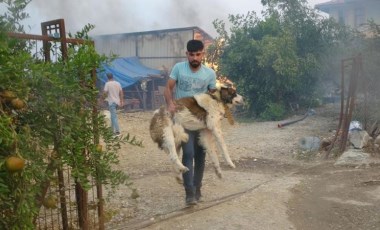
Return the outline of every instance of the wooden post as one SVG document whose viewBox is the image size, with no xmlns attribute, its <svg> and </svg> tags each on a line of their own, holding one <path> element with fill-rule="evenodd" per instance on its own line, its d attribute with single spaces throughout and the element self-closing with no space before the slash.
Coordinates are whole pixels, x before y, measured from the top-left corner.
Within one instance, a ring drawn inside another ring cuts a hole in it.
<svg viewBox="0 0 380 230">
<path fill-rule="evenodd" d="M 69 228 L 68 222 L 67 207 L 65 192 L 65 188 L 63 171 L 62 168 L 57 169 L 59 190 L 61 213 L 63 230 L 68 230 Z"/>
<path fill-rule="evenodd" d="M 43 35 L 50 37 L 51 37 L 56 40 L 59 40 L 61 44 L 61 48 L 62 58 L 64 61 L 67 60 L 68 56 L 67 49 L 67 43 L 66 36 L 64 19 L 56 19 L 58 20 L 54 20 L 41 23 L 42 36 Z M 43 43 L 43 47 L 45 59 L 45 61 L 49 61 L 51 60 L 50 55 L 50 44 L 49 42 L 44 40 Z"/>
<path fill-rule="evenodd" d="M 98 178 L 95 178 L 96 180 L 97 199 L 98 201 L 97 205 L 98 209 L 98 220 L 99 230 L 104 230 L 104 206 L 103 191 L 101 182 Z M 97 100 L 93 102 L 92 109 L 92 116 L 94 135 L 94 144 L 99 144 L 99 138 L 100 140 L 99 133 L 99 128 L 98 121 L 97 116 L 98 118 Z M 92 77 L 93 83 L 92 87 L 96 88 L 96 69 L 93 69 L 91 73 Z M 95 170 L 98 172 L 98 169 Z M 91 44 L 94 45 L 94 43 Z M 98 173 L 95 174 L 98 175 Z"/>
<path fill-rule="evenodd" d="M 344 117 L 344 102 L 345 92 L 344 94 L 345 86 L 345 73 L 344 75 L 345 69 L 345 62 L 352 59 L 346 59 L 341 61 L 341 103 L 340 109 L 339 124 L 338 124 L 334 138 L 325 156 L 325 159 L 329 159 L 328 158 L 334 146 L 337 139 L 340 134 L 342 129 L 342 125 Z"/>
<path fill-rule="evenodd" d="M 156 103 L 157 96 L 155 92 L 156 92 L 155 87 L 155 81 L 153 77 L 151 81 L 152 82 L 151 87 L 151 91 L 150 89 L 151 95 L 151 109 L 154 110 L 156 109 L 158 105 Z"/>
<path fill-rule="evenodd" d="M 50 50 L 51 46 L 48 40 L 43 40 L 43 50 L 45 61 L 45 62 L 49 62 L 51 60 L 50 55 Z M 42 23 L 41 24 L 42 35 L 48 36 L 47 30 L 46 26 Z"/>
<path fill-rule="evenodd" d="M 359 76 L 359 71 L 361 63 L 361 57 L 355 57 L 354 59 L 351 77 L 350 82 L 349 91 L 347 99 L 347 103 L 345 119 L 343 124 L 344 124 L 342 132 L 342 138 L 340 148 L 340 153 L 343 153 L 346 149 L 347 142 L 348 138 L 349 126 L 352 118 L 352 114 L 355 107 L 356 94 L 356 90 Z"/>
<path fill-rule="evenodd" d="M 79 226 L 81 230 L 87 230 L 89 229 L 88 220 L 88 196 L 87 192 L 83 189 L 79 182 L 76 179 L 75 183 L 75 187 L 76 199 L 78 216 L 78 220 Z"/>
</svg>

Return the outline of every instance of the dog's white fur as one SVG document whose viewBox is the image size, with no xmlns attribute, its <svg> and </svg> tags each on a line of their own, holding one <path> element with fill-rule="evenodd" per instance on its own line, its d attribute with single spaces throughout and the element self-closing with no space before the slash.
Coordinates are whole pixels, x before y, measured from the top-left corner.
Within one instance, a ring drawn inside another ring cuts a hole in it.
<svg viewBox="0 0 380 230">
<path fill-rule="evenodd" d="M 101 110 L 100 113 L 104 116 L 106 123 L 107 127 L 111 127 L 111 115 L 109 110 Z"/>
<path fill-rule="evenodd" d="M 181 144 L 188 141 L 188 136 L 184 129 L 193 130 L 200 130 L 200 144 L 204 147 L 206 152 L 210 157 L 217 176 L 221 178 L 222 174 L 216 150 L 217 147 L 221 152 L 226 162 L 230 167 L 235 168 L 235 166 L 231 159 L 222 134 L 221 125 L 221 121 L 225 114 L 225 104 L 230 107 L 239 104 L 243 103 L 243 97 L 237 94 L 235 89 L 230 89 L 226 85 L 217 84 L 217 92 L 212 95 L 207 93 L 195 95 L 193 98 L 186 98 L 193 103 L 187 103 L 172 115 L 163 107 L 155 111 L 150 126 L 150 133 L 152 138 L 169 156 L 174 166 L 176 172 L 181 173 L 187 172 L 189 169 L 183 165 L 178 156 Z M 227 102 L 221 97 L 227 92 L 234 93 L 234 96 Z M 194 112 L 194 106 L 203 110 L 203 115 L 197 116 Z M 177 180 L 181 180 L 181 176 L 177 176 Z M 222 95 L 221 90 L 227 90 Z"/>
</svg>

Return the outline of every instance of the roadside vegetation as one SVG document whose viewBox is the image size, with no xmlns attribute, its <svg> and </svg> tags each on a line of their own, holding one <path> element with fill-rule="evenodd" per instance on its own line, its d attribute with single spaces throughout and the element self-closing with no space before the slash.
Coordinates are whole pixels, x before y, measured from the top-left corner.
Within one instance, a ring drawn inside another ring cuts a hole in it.
<svg viewBox="0 0 380 230">
<path fill-rule="evenodd" d="M 10 38 L 7 32 L 24 32 L 23 27 L 20 22 L 27 17 L 24 10 L 29 1 L 25 0 L 18 1 L 0 1 L 8 10 L 0 18 L 0 229 L 34 229 L 36 219 L 42 206 L 46 208 L 56 208 L 58 202 L 62 202 L 59 198 L 49 195 L 47 191 L 50 184 L 57 184 L 57 172 L 70 168 L 71 175 L 77 186 L 85 190 L 92 188 L 92 178 L 99 184 L 107 185 L 111 187 L 124 183 L 128 183 L 128 175 L 119 170 L 114 170 L 113 165 L 118 163 L 117 152 L 122 142 L 127 142 L 137 145 L 142 145 L 138 141 L 127 138 L 121 139 L 113 137 L 102 116 L 95 111 L 99 94 L 94 81 L 93 72 L 106 58 L 97 54 L 93 45 L 89 42 L 82 45 L 69 45 L 67 61 L 57 54 L 57 60 L 53 62 L 46 62 L 31 55 L 29 41 Z M 87 33 L 94 27 L 88 24 L 83 30 L 70 36 L 88 41 Z"/>
<path fill-rule="evenodd" d="M 264 120 L 282 120 L 297 108 L 303 111 L 320 105 L 323 97 L 335 88 L 327 87 L 325 84 L 338 88 L 340 81 L 340 64 L 342 59 L 362 55 L 366 77 L 371 95 L 378 95 L 380 81 L 378 77 L 380 48 L 379 43 L 379 26 L 369 21 L 369 33 L 373 34 L 372 38 L 365 37 L 360 33 L 337 23 L 333 19 L 323 18 L 313 9 L 308 6 L 306 0 L 261 0 L 266 9 L 263 18 L 258 18 L 255 12 L 249 12 L 245 15 L 229 15 L 229 22 L 232 26 L 228 32 L 226 28 L 226 22 L 219 20 L 214 20 L 214 26 L 218 33 L 218 37 L 208 51 L 207 62 L 217 67 L 219 74 L 227 76 L 237 84 L 239 90 L 247 99 L 247 116 Z"/>
</svg>

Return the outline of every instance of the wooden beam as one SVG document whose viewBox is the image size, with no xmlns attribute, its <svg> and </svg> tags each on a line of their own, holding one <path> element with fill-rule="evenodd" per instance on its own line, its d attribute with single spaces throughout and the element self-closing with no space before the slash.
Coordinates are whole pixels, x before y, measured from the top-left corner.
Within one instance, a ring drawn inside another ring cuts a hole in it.
<svg viewBox="0 0 380 230">
<path fill-rule="evenodd" d="M 60 38 L 56 38 L 45 35 L 41 35 L 27 34 L 21 33 L 7 32 L 8 36 L 13 38 L 24 39 L 36 40 L 47 41 L 52 41 L 59 42 L 61 41 Z M 89 43 L 94 44 L 94 41 L 90 40 L 79 39 L 73 38 L 66 38 L 66 42 L 69 43 L 80 44 L 84 44 Z"/>
</svg>

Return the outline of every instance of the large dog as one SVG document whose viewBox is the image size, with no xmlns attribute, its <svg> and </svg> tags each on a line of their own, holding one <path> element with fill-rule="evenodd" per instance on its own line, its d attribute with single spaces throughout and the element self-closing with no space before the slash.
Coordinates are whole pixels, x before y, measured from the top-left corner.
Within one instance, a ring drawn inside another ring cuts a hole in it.
<svg viewBox="0 0 380 230">
<path fill-rule="evenodd" d="M 230 81 L 226 79 L 219 79 L 217 82 L 217 89 L 215 93 L 205 93 L 196 95 L 192 97 L 181 98 L 175 101 L 178 110 L 174 114 L 170 114 L 164 106 L 155 111 L 150 124 L 150 132 L 152 140 L 157 143 L 159 147 L 169 154 L 170 159 L 174 165 L 175 171 L 179 173 L 187 172 L 189 169 L 182 164 L 178 156 L 182 142 L 188 142 L 188 136 L 184 129 L 193 130 L 200 130 L 200 143 L 204 148 L 206 152 L 210 157 L 216 173 L 220 179 L 222 174 L 216 150 L 216 145 L 223 155 L 225 160 L 230 167 L 236 168 L 230 157 L 222 134 L 221 125 L 221 121 L 225 115 L 229 118 L 230 124 L 232 120 L 230 109 L 232 106 L 242 104 L 243 102 L 243 97 L 236 93 L 236 89 Z M 177 180 L 182 179 L 177 175 Z"/>
</svg>

